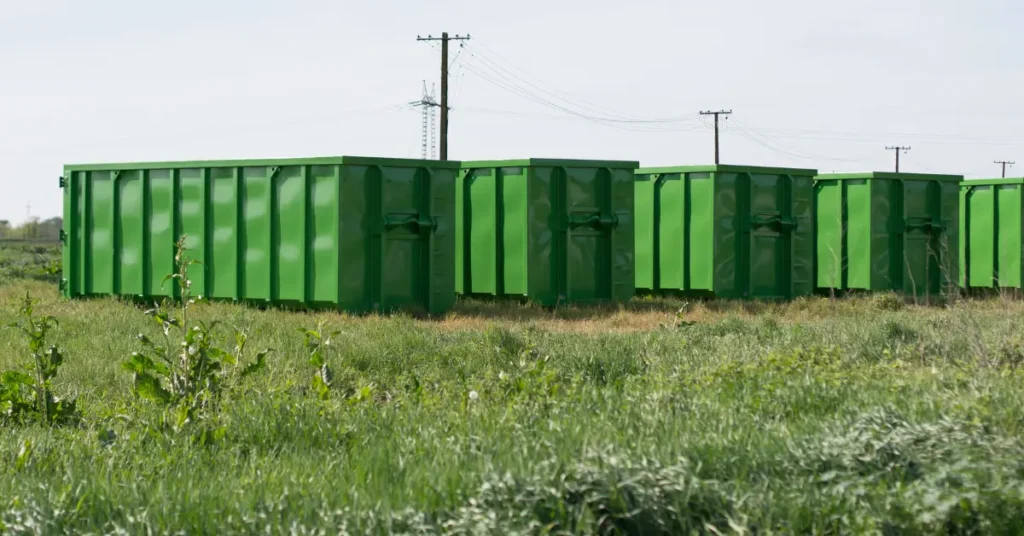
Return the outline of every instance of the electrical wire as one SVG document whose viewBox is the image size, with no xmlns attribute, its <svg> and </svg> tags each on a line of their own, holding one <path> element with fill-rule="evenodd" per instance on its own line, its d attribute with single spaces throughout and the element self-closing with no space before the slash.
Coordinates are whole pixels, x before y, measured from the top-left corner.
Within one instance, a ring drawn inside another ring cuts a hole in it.
<svg viewBox="0 0 1024 536">
<path fill-rule="evenodd" d="M 524 93 L 528 93 L 535 101 L 543 101 L 544 105 L 579 115 L 607 122 L 616 122 L 642 124 L 695 122 L 700 118 L 696 115 L 692 115 L 668 118 L 637 118 L 610 112 L 589 104 L 547 84 L 551 89 L 543 87 L 544 82 L 509 63 L 507 67 L 500 61 L 495 59 L 475 46 L 466 46 L 479 71 L 488 71 L 489 76 L 498 79 Z M 535 83 L 513 71 L 515 70 L 539 82 Z M 553 99 L 562 103 L 553 102 Z M 492 52 L 495 56 L 502 57 Z"/>
<path fill-rule="evenodd" d="M 499 88 L 540 105 L 583 119 L 614 128 L 631 131 L 648 132 L 671 132 L 690 131 L 699 129 L 692 126 L 668 127 L 652 125 L 625 123 L 612 119 L 587 114 L 560 104 L 552 102 L 518 85 L 497 73 L 487 71 L 478 64 L 462 61 L 461 63 L 465 71 Z"/>
<path fill-rule="evenodd" d="M 823 155 L 799 153 L 782 148 L 768 138 L 760 134 L 737 119 L 733 119 L 736 128 L 736 132 L 745 138 L 774 152 L 800 159 L 813 161 L 820 160 L 824 160 L 836 162 L 861 162 L 866 160 L 875 153 L 866 153 L 862 155 L 858 155 L 846 157 L 832 157 Z"/>
</svg>

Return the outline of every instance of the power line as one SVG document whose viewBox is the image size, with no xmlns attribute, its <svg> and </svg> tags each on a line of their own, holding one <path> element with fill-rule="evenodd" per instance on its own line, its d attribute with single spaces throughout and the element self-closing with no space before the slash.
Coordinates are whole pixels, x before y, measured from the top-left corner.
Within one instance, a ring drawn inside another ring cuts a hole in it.
<svg viewBox="0 0 1024 536">
<path fill-rule="evenodd" d="M 610 112 L 589 104 L 549 85 L 552 89 L 543 88 L 544 82 L 512 64 L 507 67 L 479 49 L 476 44 L 467 48 L 476 65 L 478 77 L 483 70 L 489 71 L 489 76 L 498 78 L 507 85 L 515 88 L 519 94 L 541 104 L 583 117 L 611 123 L 673 123 L 692 122 L 698 118 L 694 116 L 686 116 L 663 118 L 638 118 Z M 526 77 L 536 80 L 541 83 L 530 82 Z M 527 77 L 519 75 L 513 69 L 522 73 Z"/>
<path fill-rule="evenodd" d="M 905 147 L 901 146 L 886 146 L 885 150 L 891 150 L 895 152 L 895 172 L 900 173 L 900 154 L 909 152 L 912 148 L 908 146 Z"/>
<path fill-rule="evenodd" d="M 623 124 L 612 119 L 599 117 L 587 114 L 550 101 L 515 84 L 507 79 L 495 78 L 501 74 L 492 75 L 484 72 L 472 64 L 463 62 L 462 64 L 466 71 L 493 85 L 520 97 L 533 102 L 579 118 L 595 122 L 610 127 L 624 130 L 646 132 L 674 132 L 696 130 L 692 127 L 660 127 L 645 125 L 634 125 L 629 123 Z"/>
<path fill-rule="evenodd" d="M 738 119 L 734 119 L 729 122 L 737 128 L 737 133 L 743 137 L 774 152 L 804 160 L 812 161 L 823 160 L 838 162 L 859 162 L 863 161 L 873 153 L 867 153 L 845 157 L 835 157 L 823 155 L 807 153 L 800 153 L 784 149 L 778 146 L 777 143 L 762 134 L 756 129 L 751 128 Z"/>
</svg>

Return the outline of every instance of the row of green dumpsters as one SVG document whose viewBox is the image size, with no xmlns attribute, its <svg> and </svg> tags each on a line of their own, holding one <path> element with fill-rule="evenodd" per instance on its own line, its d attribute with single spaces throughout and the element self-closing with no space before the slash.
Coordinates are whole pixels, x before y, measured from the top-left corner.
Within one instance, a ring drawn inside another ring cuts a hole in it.
<svg viewBox="0 0 1024 536">
<path fill-rule="evenodd" d="M 66 166 L 61 182 L 64 204 L 62 293 L 67 297 L 109 295 L 155 298 L 174 295 L 175 243 L 184 236 L 188 256 L 200 262 L 189 270 L 192 294 L 214 299 L 338 309 L 353 312 L 401 309 L 440 313 L 452 306 L 458 295 L 514 297 L 545 305 L 625 301 L 640 293 L 743 299 L 789 299 L 818 292 L 895 291 L 918 297 L 939 296 L 955 288 L 1020 288 L 1022 284 L 1022 179 L 963 181 L 961 176 L 895 173 L 819 174 L 814 170 L 739 166 L 639 168 L 636 162 L 539 159 L 469 162 L 333 157 L 329 158 L 82 165 Z"/>
</svg>

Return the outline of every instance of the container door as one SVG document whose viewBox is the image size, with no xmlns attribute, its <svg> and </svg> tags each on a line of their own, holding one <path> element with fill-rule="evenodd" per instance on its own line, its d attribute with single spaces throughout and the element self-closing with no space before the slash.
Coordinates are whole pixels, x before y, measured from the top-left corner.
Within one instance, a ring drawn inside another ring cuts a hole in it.
<svg viewBox="0 0 1024 536">
<path fill-rule="evenodd" d="M 903 181 L 903 213 L 904 217 L 903 258 L 897 260 L 902 262 L 903 271 L 903 291 L 917 298 L 941 294 L 943 281 L 942 270 L 952 274 L 952 267 L 942 264 L 951 257 L 947 251 L 942 251 L 949 246 L 945 240 L 945 228 L 942 216 L 942 185 L 935 181 Z"/>
<path fill-rule="evenodd" d="M 379 303 L 375 304 L 381 310 L 407 309 L 419 307 L 426 311 L 430 311 L 432 272 L 434 268 L 431 256 L 432 236 L 439 226 L 432 213 L 431 172 L 425 169 L 396 167 L 378 168 L 380 180 L 370 180 L 371 189 L 376 184 L 380 210 L 380 260 L 377 269 L 379 276 Z"/>
<path fill-rule="evenodd" d="M 787 176 L 775 175 L 749 174 L 750 232 L 749 263 L 747 269 L 749 280 L 748 296 L 763 298 L 788 298 L 792 295 L 793 233 L 798 224 L 793 212 L 793 179 Z M 810 284 L 810 273 L 807 273 L 805 283 Z M 811 210 L 808 202 L 807 211 Z"/>
<path fill-rule="evenodd" d="M 563 253 L 559 272 L 563 279 L 560 283 L 561 295 L 569 302 L 580 302 L 630 299 L 635 289 L 635 272 L 633 254 L 634 231 L 632 221 L 634 190 L 632 169 L 578 168 L 561 168 L 563 186 L 560 190 L 565 225 Z"/>
</svg>

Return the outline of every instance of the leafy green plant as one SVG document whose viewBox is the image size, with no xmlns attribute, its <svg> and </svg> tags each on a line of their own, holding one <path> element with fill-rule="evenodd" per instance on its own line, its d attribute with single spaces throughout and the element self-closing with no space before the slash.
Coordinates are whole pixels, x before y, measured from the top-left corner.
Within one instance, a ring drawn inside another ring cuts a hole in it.
<svg viewBox="0 0 1024 536">
<path fill-rule="evenodd" d="M 58 322 L 53 316 L 36 317 L 33 309 L 38 302 L 27 292 L 18 314 L 19 320 L 9 326 L 21 331 L 27 339 L 31 362 L 25 365 L 24 371 L 6 371 L 0 377 L 0 422 L 10 422 L 19 423 L 36 419 L 49 425 L 74 423 L 79 417 L 75 399 L 62 399 L 54 394 L 52 383 L 64 361 L 64 354 L 54 345 L 48 345 L 47 340 L 50 330 L 57 326 Z"/>
<path fill-rule="evenodd" d="M 323 322 L 319 322 L 315 329 L 299 329 L 304 338 L 304 346 L 309 356 L 308 363 L 316 369 L 312 380 L 312 389 L 321 400 L 327 400 L 330 396 L 330 392 L 334 382 L 334 373 L 329 364 L 329 352 L 332 342 L 332 338 L 337 335 L 338 331 L 325 333 Z"/>
<path fill-rule="evenodd" d="M 236 329 L 234 335 L 235 345 L 233 351 L 227 351 L 216 345 L 215 338 L 219 322 L 189 321 L 190 309 L 196 302 L 191 293 L 192 283 L 188 276 L 190 266 L 201 263 L 188 257 L 185 236 L 176 245 L 175 263 L 177 271 L 166 278 L 164 282 L 172 281 L 177 289 L 178 307 L 177 315 L 157 307 L 146 312 L 160 328 L 162 342 L 155 341 L 142 332 L 137 336 L 143 348 L 121 364 L 122 368 L 133 374 L 133 392 L 138 397 L 165 407 L 164 423 L 176 431 L 190 424 L 205 419 L 224 391 L 230 390 L 241 380 L 264 369 L 270 349 L 259 351 L 252 360 L 247 358 L 248 333 Z"/>
</svg>

